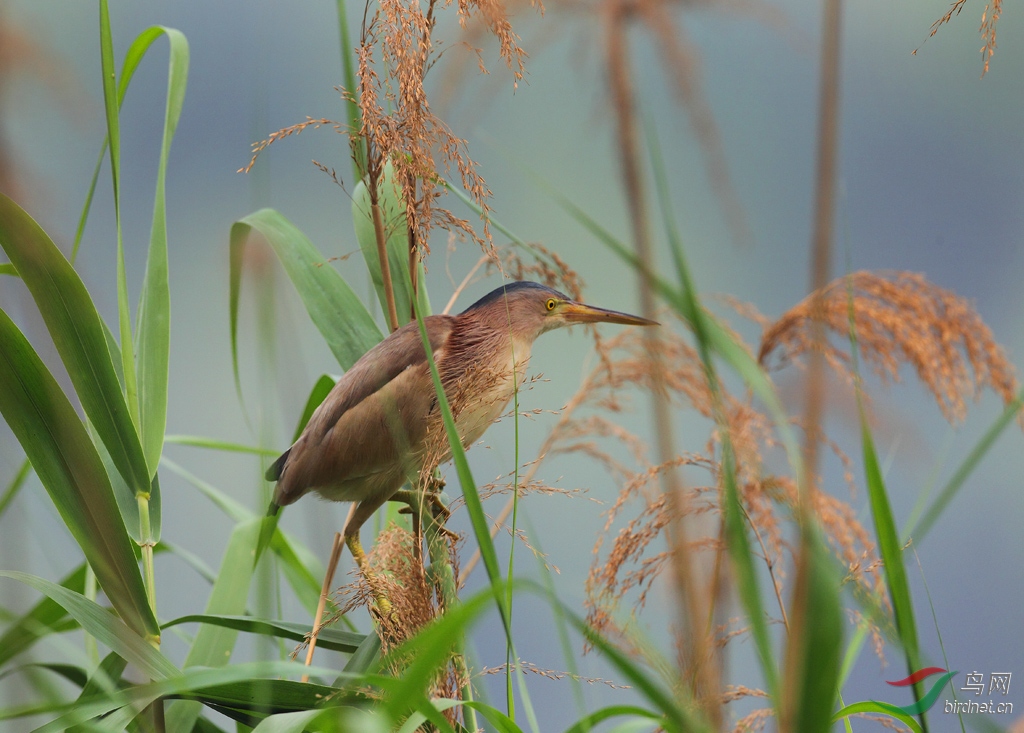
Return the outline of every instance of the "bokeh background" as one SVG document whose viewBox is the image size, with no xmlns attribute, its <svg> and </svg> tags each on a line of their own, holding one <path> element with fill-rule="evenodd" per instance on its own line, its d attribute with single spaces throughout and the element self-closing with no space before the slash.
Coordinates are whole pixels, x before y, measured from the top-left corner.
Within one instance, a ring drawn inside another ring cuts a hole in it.
<svg viewBox="0 0 1024 733">
<path fill-rule="evenodd" d="M 296 223 L 328 257 L 357 253 L 348 196 L 310 163 L 313 158 L 349 175 L 346 139 L 325 128 L 272 146 L 249 176 L 235 172 L 248 162 L 251 143 L 306 116 L 343 119 L 336 8 L 331 2 L 112 1 L 116 58 L 146 26 L 178 27 L 190 40 L 191 66 L 185 108 L 171 154 L 167 183 L 173 321 L 168 432 L 284 448 L 313 380 L 338 368 L 275 264 L 263 284 L 275 292 L 274 350 L 259 345 L 255 301 L 244 297 L 240 353 L 245 402 L 261 428 L 247 425 L 232 383 L 227 310 L 227 241 L 231 223 L 259 207 L 272 206 Z M 945 0 L 919 3 L 863 0 L 843 7 L 840 180 L 833 275 L 861 268 L 914 270 L 972 300 L 1016 365 L 1024 364 L 1024 24 L 1015 5 L 1006 7 L 991 71 L 981 79 L 980 0 L 969 0 L 962 14 L 929 40 L 929 27 L 947 10 Z M 730 294 L 776 316 L 807 294 L 816 127 L 820 6 L 808 0 L 714 2 L 680 2 L 676 17 L 700 63 L 704 94 L 715 115 L 751 240 L 737 243 L 708 184 L 704 157 L 650 37 L 640 28 L 630 36 L 642 110 L 658 128 L 677 213 L 701 292 Z M 495 216 L 522 237 L 552 247 L 584 277 L 587 300 L 613 309 L 637 309 L 635 276 L 561 210 L 534 178 L 548 182 L 624 239 L 628 236 L 603 64 L 602 27 L 590 3 L 549 3 L 544 14 L 521 6 L 513 20 L 531 58 L 519 87 L 486 45 L 487 76 L 455 49 L 430 75 L 437 110 L 469 147 L 492 191 Z M 1024 435 L 1011 428 L 917 551 L 921 567 L 908 566 L 927 661 L 955 670 L 1014 673 L 1009 701 L 1024 703 L 1023 491 Z M 5 0 L 0 25 L 31 45 L 27 56 L 0 47 L 6 70 L 0 86 L 0 130 L 19 170 L 20 201 L 68 252 L 104 128 L 95 3 L 60 0 Z M 898 524 L 903 525 L 924 488 L 943 483 L 1002 409 L 995 396 L 985 396 L 954 430 L 908 372 L 903 384 L 876 393 L 878 440 Z M 581 609 L 592 548 L 617 489 L 601 470 L 576 459 L 546 463 L 541 477 L 559 487 L 588 489 L 584 498 L 533 496 L 521 505 L 529 527 L 560 572 L 554 579 L 562 599 Z M 166 48 L 161 42 L 137 72 L 122 112 L 123 218 L 131 290 L 136 300 L 145 261 L 165 92 Z M 76 548 L 35 480 L 0 519 L 0 566 L 57 578 L 77 561 Z M 188 485 L 168 474 L 163 483 L 164 535 L 217 567 L 232 523 Z M 558 409 L 569 399 L 593 353 L 583 332 L 541 339 L 531 363 L 548 378 L 522 397 L 523 409 Z M 103 171 L 78 266 L 108 322 L 115 321 L 115 245 L 109 174 Z M 253 509 L 262 512 L 258 460 L 169 445 L 166 455 Z M 541 668 L 565 670 L 548 611 L 524 597 L 516 609 L 520 657 Z M 202 608 L 208 586 L 178 559 L 158 557 L 159 615 L 165 620 Z M 289 510 L 282 521 L 324 560 L 346 509 L 309 498 Z M 427 277 L 437 310 L 480 255 L 478 248 L 437 236 Z M 906 675 L 899 655 L 889 650 L 889 668 L 865 651 L 844 696 L 907 703 L 882 682 Z M 20 282 L 0 278 L 0 301 L 59 373 L 59 362 Z M 480 483 L 509 472 L 515 462 L 508 419 L 469 455 Z M 566 683 L 531 678 L 531 693 L 548 731 L 578 719 Z M 474 639 L 481 664 L 503 664 L 505 647 L 491 618 Z M 671 595 L 655 595 L 642 621 L 656 639 L 665 638 Z M 0 482 L 15 472 L 23 456 L 6 427 L 0 425 Z M 827 428 L 855 457 L 860 450 L 854 422 L 835 409 Z M 524 431 L 519 458 L 532 458 L 554 416 L 542 413 Z M 679 413 L 680 444 L 702 448 L 709 426 Z M 335 263 L 351 284 L 372 300 L 359 255 Z M 19 609 L 35 601 L 28 589 L 2 580 L 3 606 Z M 628 426 L 648 436 L 647 396 L 637 394 Z M 732 681 L 744 681 L 751 650 L 741 643 L 733 652 Z M 590 654 L 580 660 L 582 674 L 616 680 L 599 659 Z M 631 693 L 596 685 L 585 688 L 592 705 Z M 26 693 L 17 681 L 1 681 L 0 692 L 12 704 Z M 784 395 L 799 395 L 799 373 L 778 377 Z M 536 560 L 521 548 L 517 560 L 524 575 L 537 575 Z M 460 302 L 466 305 L 498 283 L 476 282 Z M 457 39 L 458 28 L 449 16 L 437 35 Z M 286 616 L 306 622 L 302 609 L 284 598 Z M 935 730 L 953 730 L 952 718 L 933 714 Z M 363 5 L 350 3 L 351 23 L 357 29 Z M 869 522 L 863 490 L 852 500 Z M 736 318 L 737 327 L 751 340 L 758 332 Z M 172 659 L 186 647 L 169 634 Z M 946 646 L 944 663 L 931 610 Z M 242 643 L 241 657 L 261 652 Z"/>
</svg>

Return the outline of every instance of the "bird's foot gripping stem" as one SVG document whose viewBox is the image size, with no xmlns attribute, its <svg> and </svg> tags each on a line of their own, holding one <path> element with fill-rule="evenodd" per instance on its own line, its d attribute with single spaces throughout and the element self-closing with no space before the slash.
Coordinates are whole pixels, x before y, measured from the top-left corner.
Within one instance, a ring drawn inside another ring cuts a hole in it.
<svg viewBox="0 0 1024 733">
<path fill-rule="evenodd" d="M 383 618 L 392 619 L 394 613 L 394 609 L 383 588 L 380 580 L 370 567 L 357 534 L 346 536 L 345 541 L 353 557 L 370 588 L 375 600 L 377 611 Z"/>
</svg>

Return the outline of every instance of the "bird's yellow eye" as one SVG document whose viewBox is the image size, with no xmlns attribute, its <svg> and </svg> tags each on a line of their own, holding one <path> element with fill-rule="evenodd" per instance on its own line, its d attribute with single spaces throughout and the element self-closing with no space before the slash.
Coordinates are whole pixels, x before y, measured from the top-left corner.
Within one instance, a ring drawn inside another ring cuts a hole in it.
<svg viewBox="0 0 1024 733">
<path fill-rule="evenodd" d="M 556 299 L 551 298 L 546 301 L 546 308 L 549 312 L 555 309 L 556 303 Z"/>
</svg>

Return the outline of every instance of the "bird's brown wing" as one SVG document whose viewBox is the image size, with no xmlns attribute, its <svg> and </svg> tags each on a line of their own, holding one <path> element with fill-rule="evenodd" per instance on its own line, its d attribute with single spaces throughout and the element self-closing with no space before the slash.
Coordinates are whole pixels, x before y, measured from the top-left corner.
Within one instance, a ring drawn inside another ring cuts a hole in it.
<svg viewBox="0 0 1024 733">
<path fill-rule="evenodd" d="M 387 470 L 401 470 L 401 457 L 423 440 L 427 415 L 434 393 L 417 324 L 413 322 L 403 327 L 366 353 L 338 382 L 311 418 L 301 436 L 278 462 L 278 484 L 273 501 L 280 505 L 291 504 L 310 489 L 352 484 Z M 431 316 L 426 319 L 429 340 L 436 359 L 440 359 L 454 319 L 447 316 Z"/>
</svg>

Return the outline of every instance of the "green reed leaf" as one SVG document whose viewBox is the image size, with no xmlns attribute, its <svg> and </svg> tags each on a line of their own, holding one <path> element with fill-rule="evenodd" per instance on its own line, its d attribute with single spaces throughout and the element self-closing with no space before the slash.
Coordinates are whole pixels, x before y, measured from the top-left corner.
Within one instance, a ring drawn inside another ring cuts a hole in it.
<svg viewBox="0 0 1024 733">
<path fill-rule="evenodd" d="M 323 373 L 314 385 L 307 400 L 293 435 L 292 439 L 292 443 L 296 442 L 301 435 L 313 413 L 320 405 L 331 391 L 338 380 L 338 378 Z"/>
<path fill-rule="evenodd" d="M 167 159 L 183 105 L 188 75 L 189 49 L 185 36 L 174 28 L 154 27 L 143 32 L 130 47 L 124 65 L 137 65 L 156 38 L 165 35 L 170 46 L 165 117 L 158 169 L 147 267 L 141 293 L 136 322 L 138 358 L 137 367 L 141 435 L 147 462 L 154 476 L 162 450 L 166 425 L 170 340 L 170 305 L 165 187 Z M 158 523 L 152 534 L 159 535 Z"/>
<path fill-rule="evenodd" d="M 312 631 L 311 626 L 272 619 L 258 618 L 249 616 L 214 614 L 190 614 L 161 624 L 164 629 L 183 623 L 200 623 L 296 641 L 304 641 Z M 365 635 L 331 629 L 323 629 L 318 633 L 317 646 L 349 654 L 354 654 L 365 640 Z"/>
<path fill-rule="evenodd" d="M 10 624 L 0 637 L 0 667 L 30 647 L 38 640 L 49 633 L 55 633 L 77 627 L 77 622 L 68 623 L 66 610 L 60 604 L 45 596 L 28 611 Z M 62 579 L 59 584 L 68 590 L 79 593 L 84 592 L 85 566 L 83 563 Z"/>
</svg>

